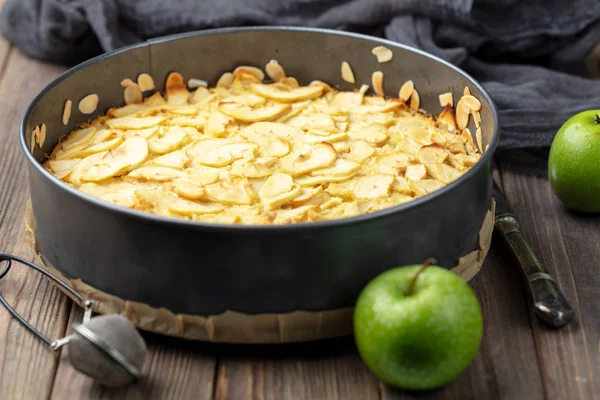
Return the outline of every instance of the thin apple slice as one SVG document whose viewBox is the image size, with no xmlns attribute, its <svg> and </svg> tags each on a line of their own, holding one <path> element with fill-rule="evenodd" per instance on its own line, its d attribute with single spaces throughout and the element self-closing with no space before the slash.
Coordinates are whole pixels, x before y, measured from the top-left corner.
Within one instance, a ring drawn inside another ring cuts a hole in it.
<svg viewBox="0 0 600 400">
<path fill-rule="evenodd" d="M 173 152 L 165 154 L 154 159 L 151 162 L 152 165 L 178 169 L 182 170 L 190 160 L 189 159 L 184 150 L 178 150 Z"/>
<path fill-rule="evenodd" d="M 343 159 L 339 158 L 341 159 L 337 159 L 333 165 L 327 168 L 316 169 L 311 172 L 311 175 L 318 176 L 318 175 L 325 176 L 348 176 L 353 173 L 357 171 L 361 168 L 361 164 L 356 162 Z"/>
<path fill-rule="evenodd" d="M 77 163 L 78 164 L 81 160 L 81 158 L 73 158 L 75 159 L 55 160 L 49 160 L 48 165 L 52 171 L 55 176 L 59 179 L 63 179 L 71 173 Z"/>
<path fill-rule="evenodd" d="M 106 120 L 106 124 L 109 128 L 118 129 L 136 129 L 149 128 L 153 126 L 158 125 L 164 122 L 168 118 L 165 116 L 150 116 L 146 117 L 126 117 L 110 119 Z"/>
<path fill-rule="evenodd" d="M 207 197 L 213 201 L 227 205 L 251 205 L 253 202 L 254 195 L 251 188 L 242 182 L 233 183 L 223 182 L 219 182 L 205 186 Z"/>
<path fill-rule="evenodd" d="M 61 146 L 64 151 L 68 149 L 75 146 L 79 146 L 90 143 L 94 136 L 97 130 L 96 126 L 92 126 L 75 131 L 68 136 L 65 140 L 61 142 Z"/>
<path fill-rule="evenodd" d="M 305 145 L 294 151 L 281 160 L 281 170 L 288 173 L 293 176 L 298 176 L 312 171 L 317 169 L 331 166 L 337 158 L 337 154 L 334 147 L 328 143 L 319 143 L 314 145 Z"/>
<path fill-rule="evenodd" d="M 353 190 L 355 197 L 359 199 L 373 199 L 388 196 L 390 190 L 395 178 L 395 176 L 391 174 L 374 174 L 372 175 L 366 175 L 359 178 L 355 183 Z"/>
<path fill-rule="evenodd" d="M 371 157 L 375 153 L 375 149 L 364 141 L 355 141 L 350 144 L 350 158 L 356 162 L 361 163 Z"/>
<path fill-rule="evenodd" d="M 220 212 L 224 210 L 224 206 L 220 204 L 208 203 L 200 203 L 192 201 L 180 199 L 175 201 L 169 205 L 169 210 L 175 213 L 188 216 L 194 216 L 200 214 L 215 214 Z"/>
<path fill-rule="evenodd" d="M 280 172 L 276 172 L 268 178 L 260 189 L 259 192 L 259 196 L 262 202 L 266 205 L 268 209 L 275 209 L 297 197 L 301 191 L 301 186 L 295 183 L 291 176 Z"/>
<path fill-rule="evenodd" d="M 460 171 L 446 164 L 439 163 L 437 164 L 429 164 L 425 165 L 428 175 L 437 180 L 443 183 L 447 184 L 459 178 L 462 174 Z"/>
<path fill-rule="evenodd" d="M 117 137 L 111 140 L 103 142 L 87 144 L 87 145 L 84 144 L 80 146 L 73 146 L 66 150 L 57 152 L 54 159 L 59 160 L 77 158 L 84 158 L 89 156 L 93 154 L 99 153 L 111 150 L 116 148 L 123 143 L 123 137 Z"/>
<path fill-rule="evenodd" d="M 170 152 L 179 148 L 190 142 L 191 139 L 187 132 L 182 128 L 177 126 L 162 127 L 157 135 L 149 139 L 148 143 L 150 151 L 155 154 L 164 154 Z"/>
<path fill-rule="evenodd" d="M 80 178 L 82 181 L 95 182 L 110 178 L 124 172 L 129 169 L 135 168 L 143 163 L 147 159 L 149 154 L 147 141 L 143 138 L 138 136 L 133 136 L 125 141 L 118 147 L 107 152 L 99 159 L 94 163 L 83 170 Z"/>
<path fill-rule="evenodd" d="M 253 107 L 248 105 L 232 102 L 226 100 L 219 103 L 218 108 L 219 111 L 224 114 L 239 121 L 246 122 L 258 122 L 271 120 L 281 115 L 289 110 L 291 106 L 288 104 L 271 104 L 260 107 Z"/>
<path fill-rule="evenodd" d="M 176 169 L 166 167 L 158 166 L 144 166 L 146 167 L 141 167 L 134 170 L 127 175 L 129 177 L 135 179 L 145 180 L 149 181 L 162 182 L 170 181 L 178 177 L 182 176 L 183 172 Z"/>
<path fill-rule="evenodd" d="M 422 196 L 440 189 L 445 186 L 442 182 L 434 179 L 425 179 L 415 182 L 411 182 L 410 185 L 414 191 L 417 196 Z"/>
<path fill-rule="evenodd" d="M 290 88 L 287 90 L 282 86 L 275 86 L 272 84 L 265 84 L 255 83 L 250 85 L 251 90 L 256 94 L 276 101 L 288 103 L 316 98 L 321 96 L 323 90 L 323 86 L 306 86 L 295 88 Z"/>
</svg>

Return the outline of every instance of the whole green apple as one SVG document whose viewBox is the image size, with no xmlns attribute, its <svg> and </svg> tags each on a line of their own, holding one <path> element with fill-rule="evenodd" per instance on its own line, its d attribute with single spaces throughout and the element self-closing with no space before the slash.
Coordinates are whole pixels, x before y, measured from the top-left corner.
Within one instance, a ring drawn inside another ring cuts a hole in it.
<svg viewBox="0 0 600 400">
<path fill-rule="evenodd" d="M 549 180 L 552 190 L 560 201 L 567 207 L 578 211 L 590 213 L 600 212 L 600 169 L 598 165 L 600 158 L 600 110 L 589 110 L 578 113 L 567 120 L 561 127 L 554 138 L 551 145 L 548 162 L 548 170 Z"/>
<path fill-rule="evenodd" d="M 471 362 L 479 349 L 483 328 L 483 320 L 479 303 L 473 291 L 459 276 L 444 268 L 426 264 L 398 267 L 382 273 L 367 284 L 358 297 L 354 313 L 354 329 L 356 345 L 365 364 L 382 380 L 391 385 L 408 390 L 427 390 L 444 386 L 457 378 Z"/>
</svg>

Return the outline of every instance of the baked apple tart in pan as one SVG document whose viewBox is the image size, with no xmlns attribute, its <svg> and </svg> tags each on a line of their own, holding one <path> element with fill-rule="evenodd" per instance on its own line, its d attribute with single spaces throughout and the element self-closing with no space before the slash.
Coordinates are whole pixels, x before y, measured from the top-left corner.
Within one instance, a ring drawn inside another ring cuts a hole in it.
<svg viewBox="0 0 600 400">
<path fill-rule="evenodd" d="M 473 142 L 470 130 L 459 128 L 460 116 L 477 115 L 482 104 L 467 92 L 460 100 L 455 114 L 450 93 L 439 95 L 443 112 L 436 118 L 419 109 L 419 94 L 412 81 L 404 82 L 395 96 L 385 96 L 381 84 L 383 73 L 373 73 L 373 89 L 367 85 L 351 90 L 338 90 L 319 80 L 302 85 L 294 77 L 286 76 L 283 66 L 272 59 L 263 70 L 253 66 L 240 66 L 223 74 L 214 87 L 207 87 L 204 82 L 193 78 L 186 84 L 181 74 L 172 71 L 167 77 L 164 92 L 141 90 L 154 87 L 151 75 L 141 74 L 135 81 L 123 79 L 125 105 L 114 109 L 76 128 L 55 146 L 44 167 L 57 178 L 91 196 L 126 207 L 165 216 L 229 224 L 285 224 L 345 218 L 373 212 L 408 202 L 437 190 L 458 178 L 481 158 L 481 149 Z M 341 67 L 342 78 L 354 80 L 350 65 L 345 61 Z"/>
</svg>

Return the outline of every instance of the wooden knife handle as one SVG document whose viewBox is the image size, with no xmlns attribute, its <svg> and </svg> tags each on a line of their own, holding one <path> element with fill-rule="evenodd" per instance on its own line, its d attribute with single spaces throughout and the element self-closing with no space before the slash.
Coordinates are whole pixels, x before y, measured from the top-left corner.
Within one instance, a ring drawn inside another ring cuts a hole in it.
<svg viewBox="0 0 600 400">
<path fill-rule="evenodd" d="M 561 327 L 569 323 L 574 318 L 574 312 L 557 285 L 555 280 L 546 270 L 535 254 L 533 250 L 524 237 L 519 224 L 515 217 L 509 214 L 497 216 L 495 223 L 495 229 L 499 232 L 507 246 L 515 257 L 526 280 L 529 293 L 532 299 L 536 315 L 547 324 L 554 327 Z"/>
</svg>

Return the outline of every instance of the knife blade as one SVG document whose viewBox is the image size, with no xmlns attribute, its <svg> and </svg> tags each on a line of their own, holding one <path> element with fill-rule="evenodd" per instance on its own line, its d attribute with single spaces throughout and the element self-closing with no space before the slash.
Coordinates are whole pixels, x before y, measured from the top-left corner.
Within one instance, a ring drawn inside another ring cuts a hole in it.
<svg viewBox="0 0 600 400">
<path fill-rule="evenodd" d="M 522 233 L 520 223 L 500 188 L 494 180 L 492 195 L 496 203 L 496 211 L 494 225 L 494 230 L 499 234 L 519 265 L 521 273 L 525 280 L 528 293 L 532 300 L 535 314 L 544 322 L 553 327 L 561 327 L 567 325 L 574 317 L 574 311 L 569 304 L 554 279 L 548 272 L 536 255 L 532 247 L 527 241 Z"/>
</svg>

